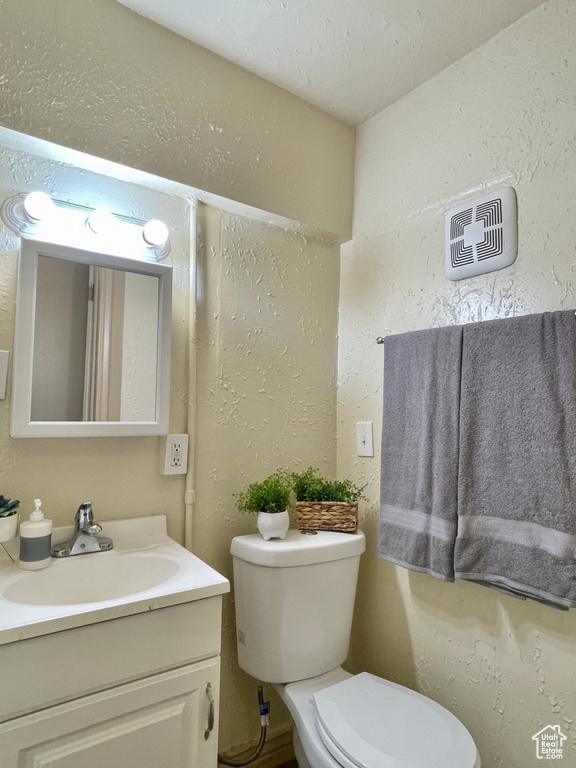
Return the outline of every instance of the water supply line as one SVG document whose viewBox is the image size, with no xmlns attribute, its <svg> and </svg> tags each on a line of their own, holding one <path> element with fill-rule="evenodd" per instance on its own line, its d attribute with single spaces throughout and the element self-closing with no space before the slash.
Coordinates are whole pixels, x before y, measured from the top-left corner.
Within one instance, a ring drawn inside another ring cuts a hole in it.
<svg viewBox="0 0 576 768">
<path fill-rule="evenodd" d="M 218 753 L 218 761 L 224 765 L 238 767 L 247 766 L 258 758 L 261 753 L 265 743 L 269 721 L 270 702 L 264 702 L 262 685 L 258 685 L 258 702 L 259 706 L 261 727 L 259 743 L 251 754 L 246 757 L 237 759 L 226 757 L 222 754 Z"/>
</svg>

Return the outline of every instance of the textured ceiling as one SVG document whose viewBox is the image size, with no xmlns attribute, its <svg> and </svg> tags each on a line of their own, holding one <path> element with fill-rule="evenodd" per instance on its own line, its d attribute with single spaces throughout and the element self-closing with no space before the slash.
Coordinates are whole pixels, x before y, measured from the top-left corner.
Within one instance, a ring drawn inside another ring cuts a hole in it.
<svg viewBox="0 0 576 768">
<path fill-rule="evenodd" d="M 123 4 L 173 31 L 305 99 L 349 123 L 359 124 L 434 76 L 541 4 L 543 0 L 118 0 Z"/>
</svg>

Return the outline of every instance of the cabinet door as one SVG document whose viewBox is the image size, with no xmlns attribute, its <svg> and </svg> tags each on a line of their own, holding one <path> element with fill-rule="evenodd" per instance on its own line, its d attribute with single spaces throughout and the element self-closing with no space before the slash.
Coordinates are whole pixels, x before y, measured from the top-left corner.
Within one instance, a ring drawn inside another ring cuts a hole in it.
<svg viewBox="0 0 576 768">
<path fill-rule="evenodd" d="M 138 768 L 217 768 L 217 706 L 219 687 L 219 658 L 208 660 L 140 680 L 6 722 L 0 725 L 0 763 L 2 768 Z M 214 699 L 214 720 L 209 731 L 211 695 Z"/>
</svg>

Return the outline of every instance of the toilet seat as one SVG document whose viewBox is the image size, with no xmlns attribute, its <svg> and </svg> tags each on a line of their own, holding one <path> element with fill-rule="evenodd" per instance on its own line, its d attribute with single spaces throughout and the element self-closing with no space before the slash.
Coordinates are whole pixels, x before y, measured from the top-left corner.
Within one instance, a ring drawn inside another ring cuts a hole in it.
<svg viewBox="0 0 576 768">
<path fill-rule="evenodd" d="M 323 744 L 326 746 L 331 756 L 337 761 L 339 768 L 358 768 L 358 763 L 351 760 L 342 752 L 338 748 L 331 739 L 319 720 L 315 723 Z"/>
<path fill-rule="evenodd" d="M 476 765 L 477 750 L 472 738 L 462 723 L 442 706 L 420 694 L 365 672 L 315 692 L 312 698 L 318 732 L 326 748 L 338 763 L 345 768 L 472 768 Z"/>
</svg>

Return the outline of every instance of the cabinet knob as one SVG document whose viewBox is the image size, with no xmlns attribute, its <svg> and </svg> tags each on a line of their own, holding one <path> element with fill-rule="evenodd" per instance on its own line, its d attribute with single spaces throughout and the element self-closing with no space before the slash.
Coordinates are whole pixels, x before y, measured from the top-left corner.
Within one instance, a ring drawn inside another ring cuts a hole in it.
<svg viewBox="0 0 576 768">
<path fill-rule="evenodd" d="M 204 737 L 206 741 L 209 738 L 210 734 L 214 727 L 215 715 L 215 709 L 214 700 L 212 692 L 211 684 L 212 683 L 208 682 L 206 688 L 206 693 L 209 703 L 208 723 L 207 728 L 204 732 Z"/>
</svg>

